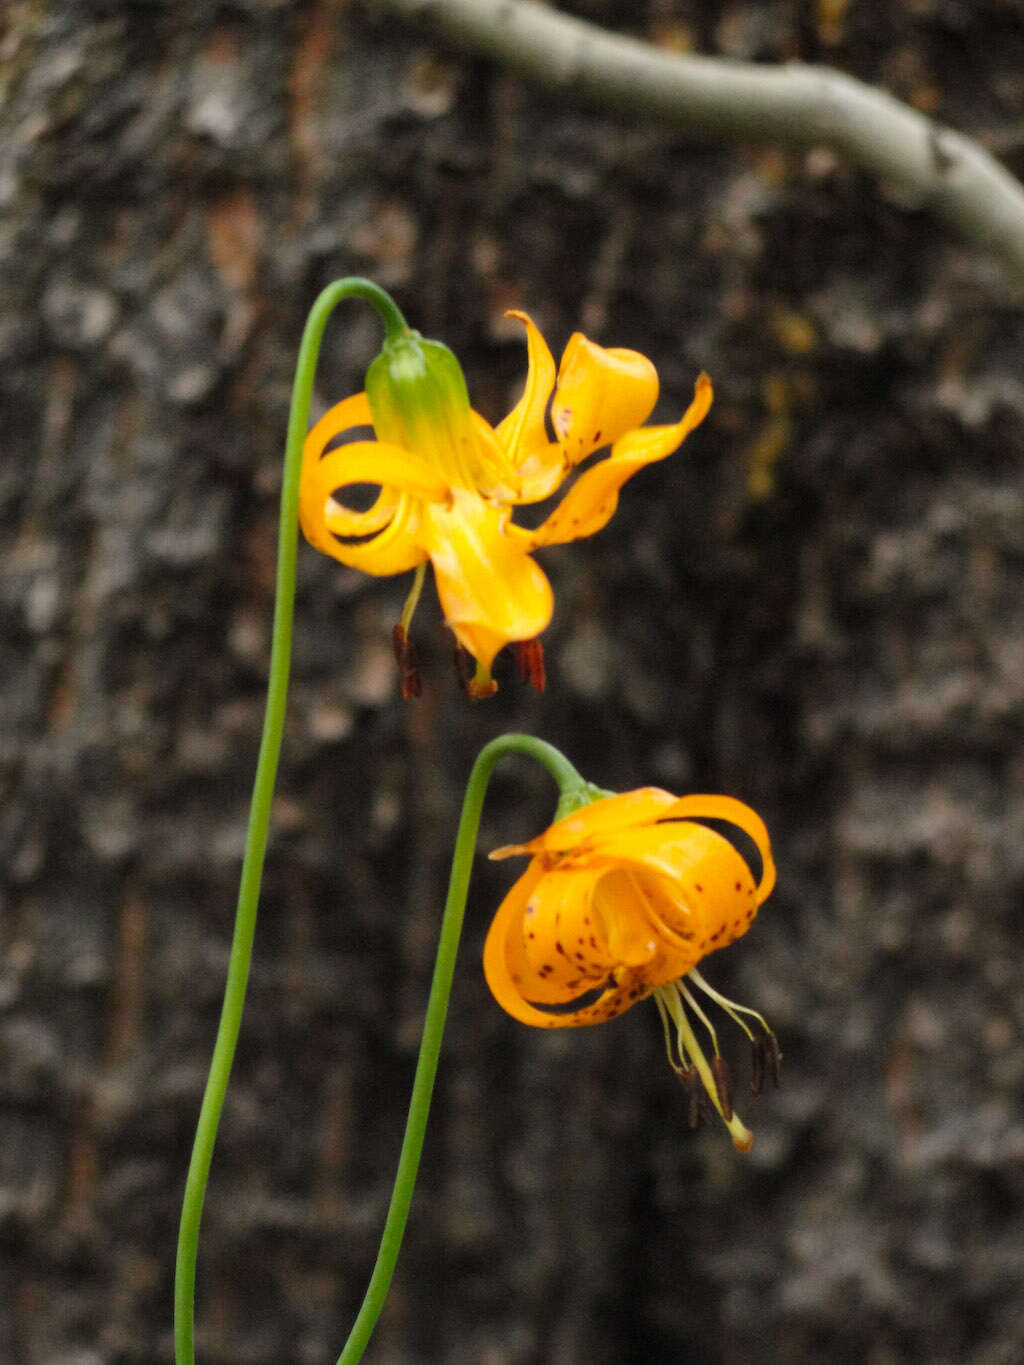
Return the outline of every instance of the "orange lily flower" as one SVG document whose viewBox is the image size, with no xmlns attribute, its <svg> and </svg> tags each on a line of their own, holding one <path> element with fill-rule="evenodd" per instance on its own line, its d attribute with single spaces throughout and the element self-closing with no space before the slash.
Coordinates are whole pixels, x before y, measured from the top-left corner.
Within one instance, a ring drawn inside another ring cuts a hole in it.
<svg viewBox="0 0 1024 1365">
<path fill-rule="evenodd" d="M 602 798 L 562 819 L 529 843 L 496 850 L 491 858 L 530 854 L 531 862 L 500 905 L 486 941 L 483 969 L 497 1003 L 520 1022 L 543 1028 L 581 1027 L 616 1017 L 640 999 L 653 995 L 663 1022 L 670 1063 L 689 1086 L 691 1125 L 700 1121 L 705 1091 L 741 1150 L 749 1149 L 753 1137 L 732 1111 L 731 1086 L 714 1029 L 690 988 L 688 981 L 722 1006 L 747 1033 L 753 1048 L 755 1089 L 759 1089 L 766 1067 L 777 1082 L 779 1054 L 774 1036 L 760 1015 L 719 995 L 695 969 L 702 958 L 744 934 L 775 884 L 775 872 L 767 831 L 759 816 L 743 803 L 725 796 L 692 795 L 680 798 L 655 787 Z M 706 821 L 726 822 L 750 837 L 762 864 L 757 881 L 743 856 Z M 715 1057 L 709 1064 L 688 1021 L 687 1006 L 710 1031 Z M 757 1037 L 740 1016 L 752 1016 L 765 1031 Z M 673 1056 L 670 1027 L 675 1029 L 677 1051 Z"/>
<path fill-rule="evenodd" d="M 713 397 L 707 375 L 698 378 L 693 402 L 677 424 L 643 428 L 658 398 L 658 377 L 652 362 L 633 350 L 600 348 L 578 332 L 570 338 L 557 372 L 545 340 L 525 313 L 511 313 L 526 326 L 529 368 L 524 394 L 510 414 L 494 428 L 470 408 L 462 373 L 450 350 L 411 331 L 386 347 L 367 375 L 367 389 L 330 409 L 311 430 L 306 440 L 300 486 L 300 524 L 312 545 L 351 567 L 376 576 L 416 569 L 417 577 L 395 638 L 404 670 L 408 626 L 427 562 L 432 562 L 443 612 L 459 643 L 478 663 L 470 694 L 482 697 L 496 690 L 489 673 L 496 653 L 509 642 L 534 642 L 550 621 L 554 603 L 549 580 L 531 555 L 535 549 L 595 534 L 613 516 L 622 485 L 643 466 L 670 455 L 705 417 Z M 549 498 L 586 458 L 607 445 L 611 454 L 581 473 L 560 503 L 535 530 L 514 524 L 512 508 Z M 339 500 L 343 490 L 361 483 L 380 490 L 368 511 L 354 511 Z M 372 425 L 376 439 L 337 444 L 345 434 Z M 531 676 L 544 676 L 535 650 Z M 545 425 L 549 402 L 554 440 Z"/>
</svg>

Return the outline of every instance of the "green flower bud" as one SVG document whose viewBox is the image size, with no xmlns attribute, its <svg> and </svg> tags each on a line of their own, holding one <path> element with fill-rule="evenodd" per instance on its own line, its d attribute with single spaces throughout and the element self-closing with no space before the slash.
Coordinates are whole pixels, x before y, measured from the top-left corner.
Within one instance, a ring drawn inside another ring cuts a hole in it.
<svg viewBox="0 0 1024 1365">
<path fill-rule="evenodd" d="M 418 331 L 408 329 L 401 337 L 385 341 L 381 354 L 371 363 L 366 376 L 366 390 L 378 439 L 411 451 L 430 461 L 451 483 L 472 487 L 475 461 L 472 420 L 468 392 L 463 372 L 453 352 L 441 342 L 423 338 Z"/>
</svg>

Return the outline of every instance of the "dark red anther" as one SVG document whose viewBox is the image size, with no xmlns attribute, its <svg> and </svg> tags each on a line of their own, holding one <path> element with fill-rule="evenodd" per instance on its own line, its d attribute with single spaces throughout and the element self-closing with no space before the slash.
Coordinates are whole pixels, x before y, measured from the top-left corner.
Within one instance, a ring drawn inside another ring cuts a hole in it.
<svg viewBox="0 0 1024 1365">
<path fill-rule="evenodd" d="M 703 1117 L 703 1108 L 702 1101 L 704 1093 L 699 1074 L 695 1065 L 682 1069 L 678 1074 L 687 1091 L 688 1105 L 688 1117 L 689 1127 L 693 1130 L 699 1127 Z"/>
<path fill-rule="evenodd" d="M 517 669 L 519 683 L 528 683 L 539 693 L 544 693 L 546 682 L 546 676 L 543 647 L 539 639 L 535 638 L 530 640 L 517 642 L 516 647 Z"/>
<path fill-rule="evenodd" d="M 758 1037 L 751 1040 L 751 1067 L 750 1088 L 753 1095 L 758 1095 L 762 1092 L 765 1078 L 766 1058 L 766 1047 L 764 1038 Z"/>
<path fill-rule="evenodd" d="M 775 1034 L 769 1034 L 765 1040 L 767 1068 L 774 1087 L 778 1088 L 780 1084 L 780 1067 L 782 1055 Z"/>
<path fill-rule="evenodd" d="M 392 637 L 395 656 L 399 671 L 403 699 L 408 700 L 419 697 L 421 693 L 421 677 L 416 650 L 406 630 L 400 622 L 393 627 Z"/>
<path fill-rule="evenodd" d="M 720 1056 L 716 1056 L 712 1062 L 711 1068 L 716 1087 L 717 1095 L 724 1119 L 728 1122 L 733 1118 L 732 1099 L 732 1083 L 729 1069 L 724 1059 Z"/>
</svg>

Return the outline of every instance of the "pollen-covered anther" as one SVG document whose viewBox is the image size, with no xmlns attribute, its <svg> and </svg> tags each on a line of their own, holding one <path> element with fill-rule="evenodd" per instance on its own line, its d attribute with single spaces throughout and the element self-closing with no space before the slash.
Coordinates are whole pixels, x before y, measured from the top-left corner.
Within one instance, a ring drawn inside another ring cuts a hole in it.
<svg viewBox="0 0 1024 1365">
<path fill-rule="evenodd" d="M 540 640 L 536 638 L 531 640 L 516 642 L 517 673 L 520 683 L 529 683 L 537 693 L 543 693 L 546 685 L 546 676 L 543 646 Z"/>
<path fill-rule="evenodd" d="M 421 695 L 422 683 L 417 653 L 406 629 L 401 623 L 396 623 L 391 634 L 395 656 L 399 671 L 402 695 L 405 700 L 417 698 Z"/>
</svg>

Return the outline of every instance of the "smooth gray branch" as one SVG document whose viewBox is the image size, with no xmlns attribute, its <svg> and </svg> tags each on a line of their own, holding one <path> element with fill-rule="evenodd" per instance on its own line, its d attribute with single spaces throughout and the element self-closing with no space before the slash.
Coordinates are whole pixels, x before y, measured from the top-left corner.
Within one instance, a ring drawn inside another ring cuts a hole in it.
<svg viewBox="0 0 1024 1365">
<path fill-rule="evenodd" d="M 885 93 L 829 68 L 795 64 L 773 67 L 702 56 L 674 55 L 634 39 L 610 33 L 527 0 L 377 0 L 377 4 L 433 28 L 460 46 L 486 56 L 536 82 L 611 108 L 641 113 L 712 139 L 743 138 L 792 145 L 824 145 L 898 188 L 903 202 L 934 215 L 970 240 L 1000 256 L 1024 278 L 1024 187 L 972 139 L 934 122 Z"/>
</svg>

